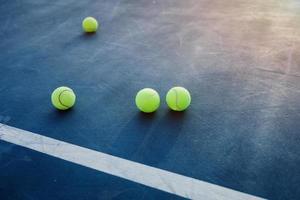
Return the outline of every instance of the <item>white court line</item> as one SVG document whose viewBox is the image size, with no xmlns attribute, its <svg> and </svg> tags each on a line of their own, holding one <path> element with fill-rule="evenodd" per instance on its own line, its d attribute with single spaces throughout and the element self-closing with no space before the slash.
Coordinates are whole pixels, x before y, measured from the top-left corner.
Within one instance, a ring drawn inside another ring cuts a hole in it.
<svg viewBox="0 0 300 200">
<path fill-rule="evenodd" d="M 142 164 L 117 157 L 61 141 L 23 130 L 8 126 L 0 123 L 0 140 L 12 143 L 18 145 L 55 157 L 93 169 L 132 181 L 138 183 L 189 199 L 218 200 L 222 199 L 227 200 L 258 200 L 263 198 L 254 196 L 216 185 L 199 180 L 174 173 Z"/>
</svg>

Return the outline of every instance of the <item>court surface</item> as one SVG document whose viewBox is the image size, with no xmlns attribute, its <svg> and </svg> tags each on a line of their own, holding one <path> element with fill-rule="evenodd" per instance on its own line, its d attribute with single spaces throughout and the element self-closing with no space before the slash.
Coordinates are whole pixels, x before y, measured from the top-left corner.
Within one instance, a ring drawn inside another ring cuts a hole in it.
<svg viewBox="0 0 300 200">
<path fill-rule="evenodd" d="M 24 199 L 29 200 L 45 199 L 182 199 L 186 198 L 203 199 L 300 199 L 300 2 L 296 0 L 185 0 L 139 0 L 89 0 L 79 1 L 73 0 L 55 1 L 39 0 L 11 1 L 0 0 L 0 154 L 0 200 Z M 136 108 L 134 100 L 137 91 L 146 87 L 154 88 L 159 92 L 162 101 L 159 110 L 153 114 L 142 114 Z M 191 106 L 184 112 L 170 112 L 164 100 L 166 92 L 172 87 L 180 85 L 187 88 L 192 96 Z M 76 107 L 67 112 L 61 112 L 54 109 L 50 101 L 51 91 L 62 85 L 71 87 L 77 95 Z M 83 34 L 80 21 L 87 16 L 93 16 L 100 21 L 100 30 L 95 34 Z"/>
</svg>

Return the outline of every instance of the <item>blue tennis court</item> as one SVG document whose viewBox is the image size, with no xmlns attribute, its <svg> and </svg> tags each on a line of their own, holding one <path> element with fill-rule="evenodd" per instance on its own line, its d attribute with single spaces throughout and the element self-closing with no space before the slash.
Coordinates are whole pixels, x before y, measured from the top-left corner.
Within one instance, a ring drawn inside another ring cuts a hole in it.
<svg viewBox="0 0 300 200">
<path fill-rule="evenodd" d="M 45 200 L 60 199 L 64 200 L 149 199 L 228 199 L 232 200 L 253 199 L 300 200 L 300 2 L 296 0 L 254 0 L 250 1 L 242 0 L 87 0 L 79 1 L 71 0 L 57 1 L 37 0 L 11 1 L 0 0 L 0 176 L 0 200 Z M 183 112 L 170 111 L 165 101 L 166 92 L 175 85 L 188 88 L 192 98 L 190 107 Z M 142 88 L 153 88 L 159 93 L 162 103 L 156 112 L 148 114 L 140 112 L 135 105 L 135 94 Z M 67 86 L 73 89 L 76 95 L 76 105 L 68 111 L 58 111 L 51 103 L 51 92 L 59 86 Z M 93 34 L 83 33 L 81 22 L 87 16 L 94 16 L 99 22 L 99 30 Z"/>
</svg>

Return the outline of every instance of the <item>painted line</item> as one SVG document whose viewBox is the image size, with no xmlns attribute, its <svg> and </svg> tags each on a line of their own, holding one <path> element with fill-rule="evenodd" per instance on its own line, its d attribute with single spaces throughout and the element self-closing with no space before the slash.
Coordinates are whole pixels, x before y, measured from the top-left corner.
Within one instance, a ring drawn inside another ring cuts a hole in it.
<svg viewBox="0 0 300 200">
<path fill-rule="evenodd" d="M 216 185 L 192 178 L 142 164 L 117 157 L 107 154 L 68 143 L 47 137 L 27 131 L 8 126 L 0 123 L 0 140 L 18 145 L 52 156 L 83 166 L 132 181 L 138 183 L 170 193 L 186 198 L 190 199 L 221 200 L 258 200 L 263 198 L 254 196 Z"/>
</svg>

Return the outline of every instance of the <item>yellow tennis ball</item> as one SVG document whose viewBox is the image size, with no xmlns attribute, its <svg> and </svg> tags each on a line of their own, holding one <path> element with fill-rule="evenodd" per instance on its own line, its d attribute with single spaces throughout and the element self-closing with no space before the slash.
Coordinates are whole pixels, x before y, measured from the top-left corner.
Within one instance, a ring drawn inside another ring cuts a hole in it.
<svg viewBox="0 0 300 200">
<path fill-rule="evenodd" d="M 76 96 L 71 88 L 65 87 L 64 86 L 62 87 L 56 88 L 53 92 L 51 96 L 51 100 L 54 107 L 60 110 L 66 110 L 74 106 L 76 100 Z"/>
<path fill-rule="evenodd" d="M 188 90 L 182 87 L 172 87 L 168 92 L 166 96 L 166 101 L 170 109 L 174 110 L 175 111 L 182 111 L 186 109 L 190 105 L 191 101 L 191 96 Z"/>
<path fill-rule="evenodd" d="M 142 111 L 142 112 L 149 113 L 156 111 L 160 104 L 160 99 L 159 95 L 154 89 L 148 88 L 144 88 L 138 92 L 135 99 L 136 105 L 138 108 L 138 109 Z"/>
<path fill-rule="evenodd" d="M 96 32 L 98 28 L 98 23 L 96 19 L 92 17 L 87 17 L 83 20 L 82 24 L 83 30 L 86 32 Z"/>
</svg>

